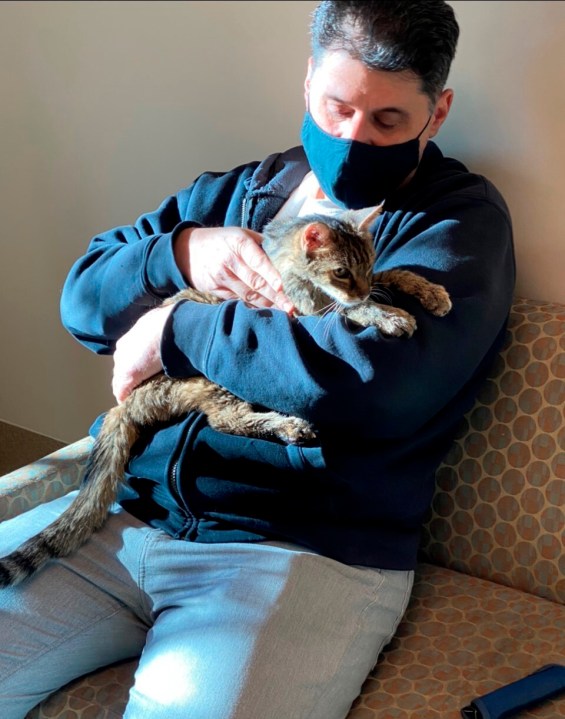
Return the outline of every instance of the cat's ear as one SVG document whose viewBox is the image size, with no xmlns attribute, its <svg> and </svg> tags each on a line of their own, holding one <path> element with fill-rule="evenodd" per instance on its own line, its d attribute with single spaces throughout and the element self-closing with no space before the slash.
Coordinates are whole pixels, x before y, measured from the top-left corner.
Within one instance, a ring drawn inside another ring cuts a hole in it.
<svg viewBox="0 0 565 719">
<path fill-rule="evenodd" d="M 367 231 L 371 224 L 376 218 L 382 214 L 383 208 L 383 204 L 381 204 L 372 209 L 358 224 L 358 228 L 360 232 Z"/>
<path fill-rule="evenodd" d="M 304 250 L 309 254 L 318 250 L 326 245 L 331 236 L 331 231 L 326 224 L 318 222 L 311 222 L 304 227 L 302 234 L 302 242 Z"/>
<path fill-rule="evenodd" d="M 383 211 L 383 204 L 382 204 L 370 209 L 365 208 L 357 210 L 348 210 L 345 215 L 345 218 L 355 226 L 356 226 L 359 232 L 363 232 L 367 231 L 371 224 Z"/>
</svg>

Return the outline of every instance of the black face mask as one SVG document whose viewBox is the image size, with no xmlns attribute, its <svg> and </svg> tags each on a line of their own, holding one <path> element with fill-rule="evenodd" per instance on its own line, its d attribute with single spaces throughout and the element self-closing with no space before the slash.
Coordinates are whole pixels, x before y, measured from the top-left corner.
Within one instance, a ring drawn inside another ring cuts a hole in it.
<svg viewBox="0 0 565 719">
<path fill-rule="evenodd" d="M 318 180 L 323 191 L 335 204 L 346 209 L 359 209 L 374 206 L 381 203 L 390 193 L 397 189 L 408 176 L 419 165 L 419 139 L 430 122 L 431 116 L 417 137 L 406 142 L 387 146 L 374 146 L 354 140 L 334 137 L 320 128 L 307 110 L 301 132 L 302 143 L 311 168 Z"/>
</svg>

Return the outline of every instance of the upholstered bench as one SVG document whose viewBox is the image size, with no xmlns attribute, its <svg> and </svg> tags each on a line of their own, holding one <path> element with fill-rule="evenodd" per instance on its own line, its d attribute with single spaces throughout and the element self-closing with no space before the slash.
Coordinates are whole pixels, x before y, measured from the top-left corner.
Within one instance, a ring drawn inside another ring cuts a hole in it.
<svg viewBox="0 0 565 719">
<path fill-rule="evenodd" d="M 565 305 L 515 299 L 507 342 L 473 409 L 467 414 L 453 447 L 438 472 L 436 496 L 422 536 L 421 559 L 411 603 L 395 637 L 368 678 L 348 717 L 353 719 L 459 719 L 461 707 L 475 697 L 519 679 L 549 663 L 565 663 L 565 562 L 564 543 L 565 509 Z M 0 520 L 75 488 L 82 477 L 91 442 L 86 438 L 0 479 Z M 69 684 L 29 713 L 28 719 L 64 718 L 113 719 L 121 716 L 136 663 L 131 661 L 110 667 Z M 557 719 L 565 716 L 565 695 L 520 714 L 520 719 Z"/>
</svg>

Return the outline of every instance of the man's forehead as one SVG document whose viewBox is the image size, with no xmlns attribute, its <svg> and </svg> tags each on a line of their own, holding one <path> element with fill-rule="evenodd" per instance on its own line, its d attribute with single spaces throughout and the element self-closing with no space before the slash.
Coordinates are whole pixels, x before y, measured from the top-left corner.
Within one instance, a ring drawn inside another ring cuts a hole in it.
<svg viewBox="0 0 565 719">
<path fill-rule="evenodd" d="M 427 102 L 427 97 L 423 91 L 420 78 L 410 71 L 393 72 L 372 69 L 368 68 L 360 62 L 342 53 L 333 52 L 325 54 L 324 61 L 314 68 L 312 80 L 325 97 L 344 103 L 361 101 L 366 104 L 370 104 L 373 111 L 406 113 L 411 107 L 416 108 L 423 102 Z"/>
</svg>

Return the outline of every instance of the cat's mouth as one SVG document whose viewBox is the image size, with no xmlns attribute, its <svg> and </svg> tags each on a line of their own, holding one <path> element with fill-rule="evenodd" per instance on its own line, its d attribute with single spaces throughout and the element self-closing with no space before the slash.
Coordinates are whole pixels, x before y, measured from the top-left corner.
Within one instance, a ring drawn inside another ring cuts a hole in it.
<svg viewBox="0 0 565 719">
<path fill-rule="evenodd" d="M 342 297 L 335 296 L 332 298 L 335 302 L 336 306 L 344 309 L 348 309 L 353 308 L 367 301 L 370 296 L 370 292 L 358 297 Z"/>
</svg>

